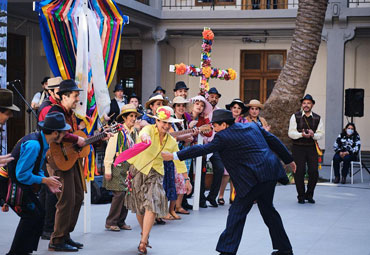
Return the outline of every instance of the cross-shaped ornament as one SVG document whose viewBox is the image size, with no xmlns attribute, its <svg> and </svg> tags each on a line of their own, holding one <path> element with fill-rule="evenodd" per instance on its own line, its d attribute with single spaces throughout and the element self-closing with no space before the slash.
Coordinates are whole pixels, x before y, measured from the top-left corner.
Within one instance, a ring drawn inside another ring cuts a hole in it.
<svg viewBox="0 0 370 255">
<path fill-rule="evenodd" d="M 195 77 L 200 77 L 200 94 L 203 95 L 207 94 L 209 87 L 209 78 L 214 78 L 222 80 L 235 80 L 237 75 L 235 70 L 231 68 L 226 69 L 222 69 L 211 67 L 211 58 L 212 46 L 214 39 L 214 34 L 210 28 L 205 27 L 202 34 L 203 38 L 201 57 L 201 63 L 200 67 L 192 65 L 187 65 L 183 63 L 172 65 L 170 65 L 170 72 L 174 72 L 178 75 L 182 75 L 186 74 Z"/>
</svg>

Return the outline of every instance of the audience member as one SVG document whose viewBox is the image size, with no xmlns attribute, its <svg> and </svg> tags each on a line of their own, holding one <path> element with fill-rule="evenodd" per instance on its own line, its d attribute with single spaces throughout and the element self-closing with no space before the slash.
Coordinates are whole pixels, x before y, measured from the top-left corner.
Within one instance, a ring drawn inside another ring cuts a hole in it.
<svg viewBox="0 0 370 255">
<path fill-rule="evenodd" d="M 246 118 L 247 122 L 255 122 L 262 127 L 267 131 L 270 131 L 270 126 L 264 118 L 259 116 L 260 114 L 260 112 L 263 108 L 263 104 L 261 104 L 259 100 L 255 99 L 253 99 L 246 105 L 248 108 L 248 115 Z"/>
<path fill-rule="evenodd" d="M 110 111 L 108 115 L 109 118 L 110 116 L 109 124 L 113 122 L 117 117 L 120 113 L 123 106 L 123 105 L 127 104 L 127 100 L 125 96 L 124 91 L 123 84 L 121 83 L 117 83 L 119 84 L 116 84 L 114 91 L 113 90 L 115 96 L 111 101 L 110 107 Z"/>
<path fill-rule="evenodd" d="M 181 81 L 180 81 L 176 83 L 174 90 L 174 96 L 176 97 L 180 96 L 186 99 L 187 99 L 188 93 L 189 88 L 186 86 L 185 82 Z"/>
<path fill-rule="evenodd" d="M 45 98 L 46 100 L 49 96 L 48 91 L 47 93 L 48 79 L 51 77 L 44 77 L 44 78 L 41 82 L 42 87 L 42 91 L 35 93 L 35 94 L 31 102 L 31 107 L 34 109 L 38 109 L 44 100 Z"/>
</svg>

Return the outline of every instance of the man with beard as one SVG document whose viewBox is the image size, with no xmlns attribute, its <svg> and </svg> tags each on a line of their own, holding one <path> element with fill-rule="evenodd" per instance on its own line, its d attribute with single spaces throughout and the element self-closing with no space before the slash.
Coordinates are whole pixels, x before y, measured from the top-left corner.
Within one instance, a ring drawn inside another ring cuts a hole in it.
<svg viewBox="0 0 370 255">
<path fill-rule="evenodd" d="M 180 81 L 176 83 L 174 90 L 174 97 L 176 97 L 180 96 L 184 98 L 185 99 L 187 99 L 188 93 L 189 88 L 186 86 L 185 82 L 181 81 Z"/>
<path fill-rule="evenodd" d="M 318 180 L 318 156 L 315 143 L 324 136 L 324 129 L 323 122 L 320 116 L 312 111 L 315 101 L 310 94 L 306 94 L 305 96 L 301 101 L 301 110 L 291 116 L 288 134 L 291 139 L 293 139 L 293 145 L 292 152 L 293 158 L 297 165 L 297 170 L 294 176 L 298 197 L 298 203 L 304 204 L 306 199 L 310 203 L 315 203 L 313 197 L 316 184 Z M 306 162 L 308 167 L 308 180 L 307 191 L 305 187 L 304 181 L 306 170 Z"/>
</svg>

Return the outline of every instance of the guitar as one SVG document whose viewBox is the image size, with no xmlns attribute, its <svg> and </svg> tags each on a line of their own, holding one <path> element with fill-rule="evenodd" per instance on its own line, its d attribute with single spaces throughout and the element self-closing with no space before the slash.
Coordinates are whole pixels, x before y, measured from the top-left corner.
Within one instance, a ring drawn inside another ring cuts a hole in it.
<svg viewBox="0 0 370 255">
<path fill-rule="evenodd" d="M 50 147 L 46 154 L 46 157 L 49 164 L 55 169 L 66 171 L 70 170 L 79 158 L 83 158 L 88 156 L 90 152 L 90 144 L 94 143 L 102 139 L 106 136 L 105 132 L 115 133 L 119 131 L 121 125 L 114 123 L 108 128 L 103 131 L 106 131 L 93 136 L 88 138 L 84 132 L 80 130 L 75 131 L 73 134 L 85 138 L 86 145 L 84 147 L 80 147 L 76 144 L 70 143 L 71 142 L 51 143 Z"/>
<path fill-rule="evenodd" d="M 213 130 L 210 124 L 206 124 L 199 127 L 196 127 L 180 131 L 176 131 L 168 133 L 172 136 L 175 137 L 187 134 L 190 134 L 194 132 L 194 131 L 198 131 L 202 133 L 207 133 Z"/>
</svg>

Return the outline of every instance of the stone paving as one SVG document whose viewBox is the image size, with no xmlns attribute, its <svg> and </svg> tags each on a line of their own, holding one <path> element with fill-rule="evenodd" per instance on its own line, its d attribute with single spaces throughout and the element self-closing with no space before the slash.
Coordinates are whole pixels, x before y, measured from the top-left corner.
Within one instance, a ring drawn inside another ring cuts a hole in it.
<svg viewBox="0 0 370 255">
<path fill-rule="evenodd" d="M 319 255 L 370 255 L 370 175 L 364 170 L 364 184 L 360 183 L 359 174 L 355 175 L 355 184 L 338 185 L 330 184 L 326 182 L 318 184 L 315 195 L 316 204 L 297 204 L 295 185 L 281 186 L 276 186 L 275 205 L 281 216 L 296 255 L 304 255 L 308 254 Z M 218 238 L 225 226 L 229 203 L 219 208 L 209 208 L 194 212 L 178 221 L 169 221 L 163 226 L 154 225 L 150 238 L 150 243 L 154 248 L 148 250 L 148 254 L 155 255 L 205 255 L 218 254 L 215 249 Z M 110 232 L 104 230 L 105 218 L 109 209 L 109 205 L 92 205 L 92 232 L 87 234 L 83 234 L 83 215 L 82 210 L 76 229 L 72 235 L 74 240 L 85 243 L 85 247 L 76 254 L 106 254 L 119 255 L 137 254 L 136 249 L 139 242 L 140 229 L 134 215 L 130 213 L 126 222 L 133 227 L 133 231 Z M 267 255 L 271 253 L 272 248 L 268 230 L 264 224 L 257 207 L 254 205 L 247 219 L 243 237 L 237 254 L 246 255 Z M 7 213 L 0 213 L 0 254 L 5 254 L 9 249 L 19 218 L 12 212 Z M 41 240 L 39 246 L 39 250 L 32 254 L 70 254 L 51 252 L 47 250 L 47 241 Z M 330 173 L 330 167 L 325 167 L 320 172 L 321 177 L 328 178 Z"/>
</svg>

